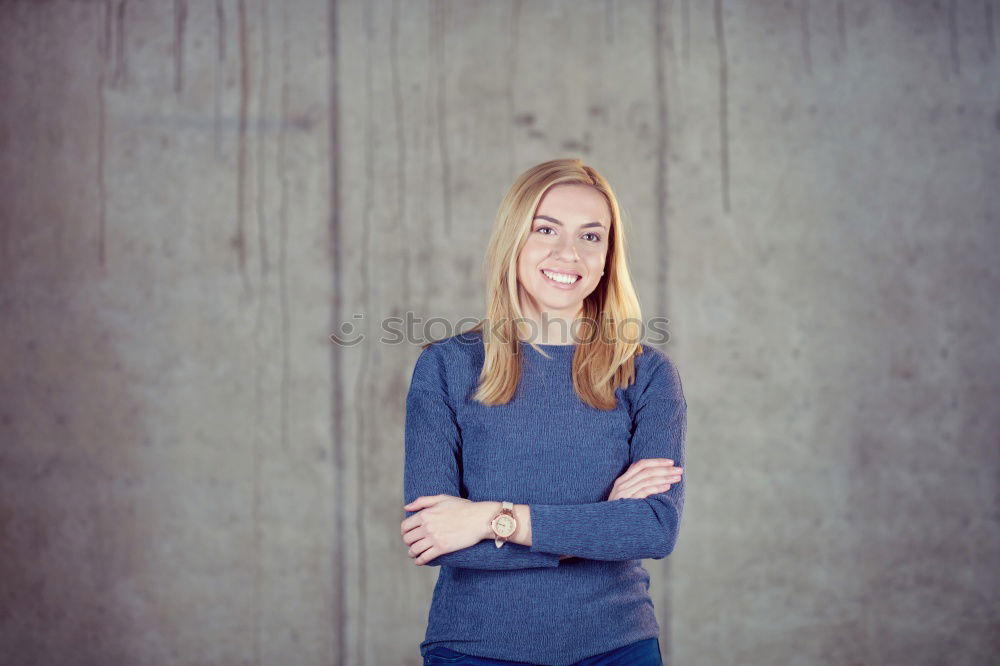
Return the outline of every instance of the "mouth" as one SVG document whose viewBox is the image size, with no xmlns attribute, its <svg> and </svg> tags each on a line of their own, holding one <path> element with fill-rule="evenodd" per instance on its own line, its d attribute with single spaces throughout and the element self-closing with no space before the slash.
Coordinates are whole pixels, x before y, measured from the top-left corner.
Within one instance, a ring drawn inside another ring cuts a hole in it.
<svg viewBox="0 0 1000 666">
<path fill-rule="evenodd" d="M 545 269 L 540 269 L 540 274 L 544 277 L 545 281 L 554 287 L 561 289 L 571 289 L 582 280 L 582 276 L 573 272 L 568 272 L 556 271 Z"/>
</svg>

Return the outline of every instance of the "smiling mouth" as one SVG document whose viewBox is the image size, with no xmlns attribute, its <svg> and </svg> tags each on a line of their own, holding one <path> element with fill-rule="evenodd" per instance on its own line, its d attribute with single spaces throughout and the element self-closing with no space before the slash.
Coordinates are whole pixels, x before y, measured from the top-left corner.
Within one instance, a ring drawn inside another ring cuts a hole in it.
<svg viewBox="0 0 1000 666">
<path fill-rule="evenodd" d="M 556 271 L 551 271 L 547 269 L 541 269 L 540 272 L 546 279 L 556 284 L 563 286 L 571 286 L 581 280 L 582 276 L 571 273 L 563 273 Z"/>
</svg>

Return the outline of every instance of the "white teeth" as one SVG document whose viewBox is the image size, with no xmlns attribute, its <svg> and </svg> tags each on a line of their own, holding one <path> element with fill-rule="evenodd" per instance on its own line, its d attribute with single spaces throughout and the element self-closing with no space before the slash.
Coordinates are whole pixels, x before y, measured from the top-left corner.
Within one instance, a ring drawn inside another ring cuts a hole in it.
<svg viewBox="0 0 1000 666">
<path fill-rule="evenodd" d="M 571 284 L 577 281 L 578 277 L 574 275 L 568 275 L 557 273 L 550 272 L 546 270 L 542 270 L 543 274 L 555 281 L 565 284 Z"/>
</svg>

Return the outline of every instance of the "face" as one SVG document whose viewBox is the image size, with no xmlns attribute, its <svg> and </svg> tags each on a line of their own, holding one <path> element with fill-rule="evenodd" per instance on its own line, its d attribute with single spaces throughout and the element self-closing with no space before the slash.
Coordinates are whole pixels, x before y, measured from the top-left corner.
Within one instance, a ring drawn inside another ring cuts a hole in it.
<svg viewBox="0 0 1000 666">
<path fill-rule="evenodd" d="M 606 199 L 589 185 L 563 184 L 550 188 L 542 198 L 531 224 L 531 232 L 519 255 L 517 268 L 522 307 L 526 315 L 540 321 L 543 311 L 550 318 L 561 318 L 572 322 L 580 313 L 584 300 L 600 283 L 608 249 L 611 214 Z"/>
</svg>

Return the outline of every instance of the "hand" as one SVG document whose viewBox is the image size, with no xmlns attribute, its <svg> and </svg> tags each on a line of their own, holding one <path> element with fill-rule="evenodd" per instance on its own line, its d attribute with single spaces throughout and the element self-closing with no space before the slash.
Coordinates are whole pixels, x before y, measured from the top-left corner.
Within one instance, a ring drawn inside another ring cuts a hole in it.
<svg viewBox="0 0 1000 666">
<path fill-rule="evenodd" d="M 652 494 L 665 492 L 675 483 L 679 482 L 684 469 L 673 466 L 673 461 L 669 459 L 649 458 L 639 460 L 632 464 L 626 472 L 616 479 L 608 501 L 623 498 L 635 498 L 642 499 Z"/>
<path fill-rule="evenodd" d="M 415 559 L 414 564 L 419 566 L 441 555 L 474 545 L 483 539 L 484 524 L 488 525 L 490 518 L 485 514 L 490 507 L 488 502 L 474 502 L 468 499 L 441 494 L 432 496 L 423 496 L 404 506 L 405 510 L 418 512 L 401 522 L 401 531 L 404 542 L 410 546 L 408 556 Z"/>
</svg>

